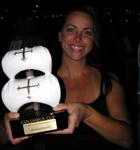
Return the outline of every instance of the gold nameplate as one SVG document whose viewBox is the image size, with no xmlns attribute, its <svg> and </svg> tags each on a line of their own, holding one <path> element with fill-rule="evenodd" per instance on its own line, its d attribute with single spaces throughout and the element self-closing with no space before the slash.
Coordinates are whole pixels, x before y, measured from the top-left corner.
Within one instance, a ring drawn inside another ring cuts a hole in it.
<svg viewBox="0 0 140 150">
<path fill-rule="evenodd" d="M 23 125 L 23 128 L 25 135 L 37 133 L 48 131 L 55 130 L 57 129 L 57 126 L 56 119 L 48 119 L 50 120 L 41 121 L 37 122 L 29 123 Z"/>
</svg>

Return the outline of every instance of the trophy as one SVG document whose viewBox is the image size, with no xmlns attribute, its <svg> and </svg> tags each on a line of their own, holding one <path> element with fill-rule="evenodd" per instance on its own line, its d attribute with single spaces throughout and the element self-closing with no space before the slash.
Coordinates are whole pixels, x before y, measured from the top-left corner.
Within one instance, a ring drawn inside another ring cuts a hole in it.
<svg viewBox="0 0 140 150">
<path fill-rule="evenodd" d="M 62 129 L 67 128 L 68 116 L 66 110 L 57 111 L 53 111 L 53 107 L 60 103 L 62 93 L 61 92 L 61 86 L 59 81 L 57 77 L 52 74 L 52 59 L 51 55 L 49 51 L 46 47 L 40 46 L 35 46 L 31 48 L 26 47 L 21 49 L 8 51 L 2 58 L 2 67 L 4 72 L 10 80 L 3 86 L 1 94 L 3 103 L 7 107 L 9 111 L 14 112 L 20 112 L 20 117 L 16 119 L 11 120 L 10 123 L 12 134 L 14 138 L 28 135 L 32 135 L 47 132 L 49 132 Z M 20 74 L 24 74 L 19 79 L 18 75 Z M 36 72 L 40 72 L 40 73 L 36 75 Z"/>
</svg>

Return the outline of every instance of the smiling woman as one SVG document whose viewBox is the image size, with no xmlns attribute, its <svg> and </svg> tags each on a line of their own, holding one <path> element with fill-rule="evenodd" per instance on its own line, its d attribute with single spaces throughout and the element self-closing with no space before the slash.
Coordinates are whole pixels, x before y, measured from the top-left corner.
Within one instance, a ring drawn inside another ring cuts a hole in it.
<svg viewBox="0 0 140 150">
<path fill-rule="evenodd" d="M 105 3 L 107 4 L 103 7 L 101 5 L 102 1 L 88 0 L 85 2 L 82 0 L 77 1 L 69 0 L 65 2 L 48 1 L 48 2 L 40 0 L 13 0 L 15 1 L 4 0 L 2 5 L 0 3 L 0 31 L 1 35 L 0 40 L 1 41 L 0 48 L 0 56 L 3 56 L 6 50 L 13 49 L 19 46 L 19 48 L 27 45 L 32 46 L 37 45 L 39 41 L 41 45 L 47 45 L 52 53 L 53 63 L 53 72 L 64 80 L 66 91 L 66 98 L 65 102 L 68 103 L 68 107 L 75 108 L 79 110 L 84 107 L 80 107 L 84 102 L 84 106 L 88 106 L 93 109 L 85 109 L 87 113 L 95 114 L 88 119 L 84 119 L 85 115 L 79 116 L 80 120 L 79 127 L 77 124 L 74 132 L 71 128 L 67 131 L 70 135 L 49 135 L 42 140 L 42 138 L 27 139 L 30 141 L 24 141 L 21 145 L 25 143 L 30 146 L 34 145 L 34 148 L 43 141 L 45 147 L 51 147 L 60 145 L 62 148 L 62 144 L 76 146 L 79 144 L 82 148 L 90 145 L 99 149 L 99 145 L 105 147 L 102 143 L 102 138 L 109 145 L 115 142 L 115 147 L 119 142 L 119 147 L 123 145 L 128 146 L 126 143 L 130 140 L 125 137 L 131 137 L 131 131 L 130 124 L 125 114 L 125 110 L 121 104 L 125 102 L 129 107 L 129 111 L 132 115 L 132 124 L 137 127 L 136 120 L 137 107 L 136 100 L 136 68 L 136 60 L 137 44 L 139 41 L 139 18 L 137 17 L 140 11 L 136 7 L 132 8 L 135 3 L 133 1 L 131 7 L 127 7 L 128 1 L 123 8 L 121 1 L 121 8 L 113 8 L 114 4 L 120 4 L 119 0 Z M 106 69 L 115 73 L 122 79 L 126 89 L 126 96 L 125 100 L 121 94 L 115 93 L 121 88 L 116 88 L 116 84 L 120 86 L 104 71 Z M 89 4 L 96 9 L 96 13 L 86 12 L 76 7 L 81 5 L 83 3 Z M 106 133 L 108 127 L 104 125 L 112 125 L 112 117 L 115 122 L 115 126 L 118 123 L 117 127 L 110 127 L 113 137 Z M 104 37 L 99 38 L 98 24 L 97 19 L 100 19 Z M 122 39 L 129 39 L 132 45 L 132 51 L 128 53 L 129 48 Z M 122 122 L 122 128 L 126 130 L 124 135 L 114 133 L 119 128 Z M 0 78 L 2 79 L 0 82 L 1 88 L 6 81 L 5 77 L 1 70 Z M 0 118 L 2 119 L 4 114 L 6 111 L 0 102 L 0 107 L 1 113 Z M 45 40 L 35 33 L 38 32 L 44 36 Z M 80 103 L 80 105 L 71 106 L 71 103 Z M 93 141 L 97 139 L 100 139 L 95 146 Z M 97 117 L 102 120 L 104 117 L 104 122 L 98 122 Z M 118 112 L 122 112 L 121 116 L 118 116 Z M 121 101 L 119 107 L 118 104 L 119 100 Z M 37 28 L 32 27 L 37 24 Z M 105 121 L 109 119 L 109 124 Z M 119 139 L 117 139 L 115 135 L 118 135 Z M 104 131 L 102 127 L 107 128 Z M 97 137 L 91 134 L 97 134 Z M 58 34 L 55 32 L 59 29 Z M 110 79 L 112 83 L 112 89 L 111 86 Z M 75 134 L 71 135 L 71 131 Z M 123 143 L 119 141 L 127 141 Z M 71 115 L 71 110 L 68 109 Z M 76 9 L 72 10 L 74 6 Z M 126 125 L 127 129 L 123 127 Z M 13 39 L 16 34 L 17 36 Z M 65 12 L 71 10 L 67 13 Z M 99 126 L 103 124 L 104 126 Z M 85 140 L 87 136 L 87 141 Z"/>
<path fill-rule="evenodd" d="M 13 144 L 10 148 L 21 149 L 42 149 L 40 150 L 49 149 L 57 149 L 59 146 L 62 149 L 87 149 L 87 147 L 94 147 L 94 150 L 103 149 L 121 150 L 126 148 L 130 148 L 133 142 L 133 132 L 131 127 L 131 123 L 125 102 L 125 95 L 124 90 L 120 82 L 113 77 L 110 73 L 106 72 L 104 68 L 98 64 L 94 64 L 95 59 L 90 55 L 94 53 L 95 47 L 99 46 L 98 43 L 99 39 L 97 22 L 96 21 L 96 15 L 95 11 L 92 7 L 86 6 L 81 7 L 76 7 L 67 12 L 64 17 L 63 23 L 57 35 L 59 40 L 61 55 L 57 55 L 58 51 L 55 49 L 55 54 L 58 58 L 59 64 L 55 71 L 57 75 L 62 81 L 65 87 L 64 92 L 62 89 L 62 93 L 65 93 L 64 102 L 59 104 L 52 109 L 55 111 L 66 109 L 69 115 L 68 118 L 68 125 L 67 129 L 55 131 L 48 134 L 43 134 L 35 136 L 29 137 L 25 137 L 13 138 L 11 134 L 11 129 L 9 125 L 9 121 L 16 118 L 19 114 L 11 112 L 5 114 L 5 124 L 6 134 L 9 140 Z M 89 62 L 89 55 L 92 59 Z M 56 63 L 54 60 L 54 64 Z"/>
</svg>

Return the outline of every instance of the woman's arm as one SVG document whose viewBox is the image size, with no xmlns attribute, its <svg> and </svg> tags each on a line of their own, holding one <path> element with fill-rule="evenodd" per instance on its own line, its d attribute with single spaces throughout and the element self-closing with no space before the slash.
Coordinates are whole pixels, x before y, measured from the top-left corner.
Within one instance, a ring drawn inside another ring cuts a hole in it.
<svg viewBox="0 0 140 150">
<path fill-rule="evenodd" d="M 130 147 L 133 141 L 133 134 L 129 117 L 126 107 L 125 102 L 125 98 L 123 90 L 119 83 L 118 83 L 114 81 L 112 83 L 112 89 L 108 95 L 106 100 L 108 109 L 110 114 L 110 117 L 107 117 L 103 115 L 94 109 L 89 106 L 86 107 L 87 116 L 84 120 L 85 123 L 95 130 L 105 138 L 110 141 L 119 145 L 123 146 L 127 148 Z"/>
<path fill-rule="evenodd" d="M 113 81 L 112 91 L 108 94 L 107 99 L 107 106 L 110 114 L 110 118 L 102 114 L 90 106 L 86 104 L 78 103 L 72 103 L 60 104 L 53 109 L 56 110 L 67 109 L 69 116 L 68 128 L 63 130 L 53 132 L 53 133 L 58 134 L 72 134 L 81 121 L 83 121 L 106 139 L 114 143 L 122 146 L 126 148 L 130 147 L 133 141 L 133 134 L 126 107 L 124 99 L 124 93 L 122 88 L 118 83 L 114 82 Z"/>
</svg>

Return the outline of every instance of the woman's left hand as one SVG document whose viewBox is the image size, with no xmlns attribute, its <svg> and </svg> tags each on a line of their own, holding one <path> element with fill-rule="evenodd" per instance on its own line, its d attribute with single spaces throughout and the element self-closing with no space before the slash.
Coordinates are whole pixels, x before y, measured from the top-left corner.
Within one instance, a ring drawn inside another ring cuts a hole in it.
<svg viewBox="0 0 140 150">
<path fill-rule="evenodd" d="M 67 111 L 69 115 L 68 116 L 68 128 L 62 130 L 56 131 L 51 132 L 51 133 L 56 134 L 72 134 L 74 132 L 75 128 L 79 126 L 79 124 L 86 116 L 86 106 L 85 104 L 77 103 L 67 103 L 65 104 L 62 103 L 58 104 L 55 108 L 54 106 L 54 111 L 58 111 L 61 110 L 66 109 L 66 111 Z"/>
</svg>

